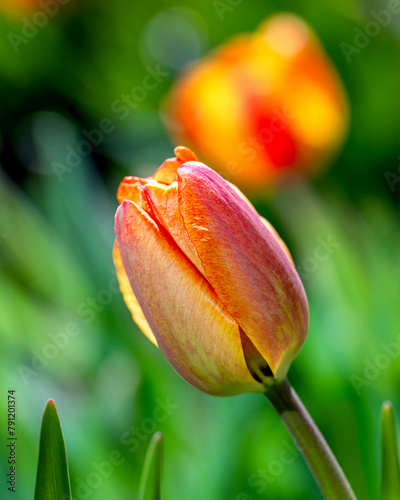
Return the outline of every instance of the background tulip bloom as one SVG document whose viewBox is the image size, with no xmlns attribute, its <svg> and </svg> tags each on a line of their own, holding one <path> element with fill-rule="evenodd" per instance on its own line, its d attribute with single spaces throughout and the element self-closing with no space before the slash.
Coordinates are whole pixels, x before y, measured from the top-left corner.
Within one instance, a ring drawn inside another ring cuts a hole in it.
<svg viewBox="0 0 400 500">
<path fill-rule="evenodd" d="M 150 179 L 127 177 L 121 182 L 118 192 L 119 207 L 116 216 L 115 226 L 117 238 L 114 257 L 122 292 L 135 320 L 147 337 L 160 347 L 172 365 L 188 382 L 204 392 L 221 395 L 264 391 L 263 378 L 274 375 L 274 380 L 283 380 L 291 362 L 304 342 L 308 327 L 308 307 L 303 287 L 285 246 L 269 223 L 261 218 L 246 198 L 233 186 L 208 167 L 198 162 L 191 151 L 183 147 L 175 149 L 176 158 L 166 160 Z"/>
<path fill-rule="evenodd" d="M 235 182 L 247 188 L 255 188 L 271 184 L 276 178 L 293 171 L 308 175 L 317 172 L 342 143 L 347 130 L 348 115 L 346 98 L 340 78 L 311 28 L 300 18 L 291 14 L 277 14 L 266 20 L 255 34 L 236 37 L 189 68 L 176 83 L 167 99 L 166 112 L 166 121 L 174 140 L 190 144 L 207 163 Z"/>
</svg>

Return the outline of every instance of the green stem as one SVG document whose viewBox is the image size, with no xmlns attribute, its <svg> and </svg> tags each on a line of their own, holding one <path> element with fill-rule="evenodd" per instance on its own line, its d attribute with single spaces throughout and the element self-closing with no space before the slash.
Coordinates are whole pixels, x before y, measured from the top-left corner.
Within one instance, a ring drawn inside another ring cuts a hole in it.
<svg viewBox="0 0 400 500">
<path fill-rule="evenodd" d="M 267 388 L 266 395 L 273 405 L 291 434 L 313 474 L 318 485 L 326 500 L 357 500 L 340 466 L 324 438 L 296 393 L 288 381 L 284 380 Z"/>
</svg>

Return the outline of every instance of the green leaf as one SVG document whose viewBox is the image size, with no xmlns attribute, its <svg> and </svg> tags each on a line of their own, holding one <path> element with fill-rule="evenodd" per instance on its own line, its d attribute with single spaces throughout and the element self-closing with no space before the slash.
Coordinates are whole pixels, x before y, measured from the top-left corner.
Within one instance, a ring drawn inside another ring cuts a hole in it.
<svg viewBox="0 0 400 500">
<path fill-rule="evenodd" d="M 36 481 L 34 500 L 71 500 L 71 495 L 69 475 L 67 459 L 64 439 L 58 414 L 54 401 L 50 399 L 47 404 L 43 416 L 40 435 L 39 454 Z"/>
<path fill-rule="evenodd" d="M 153 436 L 150 442 L 146 455 L 140 481 L 138 500 L 161 500 L 161 487 L 163 458 L 163 438 L 161 433 L 157 432 Z"/>
<path fill-rule="evenodd" d="M 393 408 L 391 402 L 387 401 L 382 405 L 382 493 L 382 500 L 400 500 L 400 471 L 397 438 L 395 417 Z"/>
</svg>

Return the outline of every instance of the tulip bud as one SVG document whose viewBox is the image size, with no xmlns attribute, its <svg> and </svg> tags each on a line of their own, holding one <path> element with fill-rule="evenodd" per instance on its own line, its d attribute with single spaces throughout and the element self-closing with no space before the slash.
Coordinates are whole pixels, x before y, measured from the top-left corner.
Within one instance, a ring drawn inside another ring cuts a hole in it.
<svg viewBox="0 0 400 500">
<path fill-rule="evenodd" d="M 237 36 L 212 53 L 190 66 L 177 81 L 166 101 L 165 115 L 167 124 L 174 141 L 187 143 L 196 150 L 205 161 L 227 178 L 248 189 L 260 189 L 272 185 L 276 180 L 285 178 L 294 173 L 310 176 L 317 172 L 338 149 L 346 135 L 348 118 L 347 103 L 342 83 L 336 71 L 311 28 L 300 18 L 292 14 L 276 14 L 266 20 L 254 34 Z"/>
<path fill-rule="evenodd" d="M 151 178 L 126 177 L 121 183 L 117 195 L 120 203 L 115 220 L 116 241 L 114 258 L 122 293 L 134 319 L 147 337 L 159 346 L 171 364 L 182 377 L 199 389 L 210 394 L 225 395 L 265 391 L 264 383 L 284 379 L 290 364 L 300 349 L 306 337 L 308 326 L 308 307 L 304 290 L 286 247 L 270 224 L 261 217 L 240 191 L 204 164 L 197 162 L 194 154 L 187 148 L 179 147 L 175 149 L 176 158 L 166 160 Z"/>
</svg>

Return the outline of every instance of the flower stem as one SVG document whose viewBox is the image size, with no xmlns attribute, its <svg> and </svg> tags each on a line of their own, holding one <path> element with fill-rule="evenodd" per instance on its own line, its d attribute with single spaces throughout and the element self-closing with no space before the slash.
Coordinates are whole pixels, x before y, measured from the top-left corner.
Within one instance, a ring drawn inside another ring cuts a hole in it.
<svg viewBox="0 0 400 500">
<path fill-rule="evenodd" d="M 274 384 L 268 387 L 265 394 L 275 408 L 291 434 L 308 465 L 323 495 L 326 500 L 356 500 L 354 493 L 340 466 L 320 431 L 287 379 L 282 382 Z"/>
</svg>

